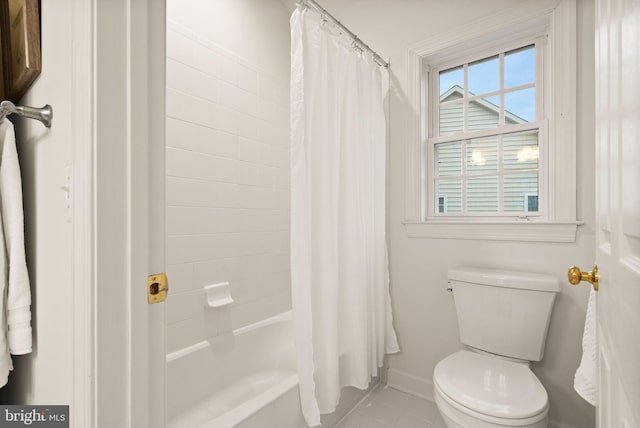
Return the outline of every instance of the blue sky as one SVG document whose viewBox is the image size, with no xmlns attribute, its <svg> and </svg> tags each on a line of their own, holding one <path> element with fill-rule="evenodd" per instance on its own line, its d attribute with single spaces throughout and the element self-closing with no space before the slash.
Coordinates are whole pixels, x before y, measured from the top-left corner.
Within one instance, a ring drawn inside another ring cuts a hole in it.
<svg viewBox="0 0 640 428">
<path fill-rule="evenodd" d="M 529 47 L 506 54 L 504 64 L 504 80 L 506 89 L 516 86 L 533 82 L 535 78 L 535 51 L 534 46 Z M 468 74 L 469 91 L 476 95 L 499 90 L 499 60 L 497 56 L 487 60 L 469 65 Z M 505 93 L 505 110 L 510 112 L 528 121 L 535 121 L 535 88 L 530 88 L 523 90 Z M 462 66 L 440 73 L 440 91 L 441 95 L 455 85 L 464 86 L 464 75 Z M 486 99 L 495 104 L 499 104 L 499 97 L 490 97 Z"/>
</svg>

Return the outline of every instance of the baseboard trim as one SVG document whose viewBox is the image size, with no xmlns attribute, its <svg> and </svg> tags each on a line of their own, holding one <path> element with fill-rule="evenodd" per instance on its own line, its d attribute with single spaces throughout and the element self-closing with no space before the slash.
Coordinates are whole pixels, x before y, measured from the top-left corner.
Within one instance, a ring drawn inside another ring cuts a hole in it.
<svg viewBox="0 0 640 428">
<path fill-rule="evenodd" d="M 388 386 L 393 388 L 425 399 L 429 401 L 434 401 L 433 392 L 433 382 L 430 380 L 412 375 L 393 368 L 389 368 L 387 375 L 388 376 L 387 383 Z"/>
</svg>

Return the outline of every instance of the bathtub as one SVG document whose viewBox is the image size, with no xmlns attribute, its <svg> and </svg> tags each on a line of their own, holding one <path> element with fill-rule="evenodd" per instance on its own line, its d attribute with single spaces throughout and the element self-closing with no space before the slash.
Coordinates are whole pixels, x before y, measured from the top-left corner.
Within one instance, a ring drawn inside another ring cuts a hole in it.
<svg viewBox="0 0 640 428">
<path fill-rule="evenodd" d="M 226 428 L 230 427 L 251 428 L 275 427 L 282 428 L 306 428 L 300 409 L 293 337 L 292 312 L 286 312 L 276 316 L 169 354 L 167 358 L 167 427 L 172 428 L 190 428 L 195 427 Z"/>
</svg>

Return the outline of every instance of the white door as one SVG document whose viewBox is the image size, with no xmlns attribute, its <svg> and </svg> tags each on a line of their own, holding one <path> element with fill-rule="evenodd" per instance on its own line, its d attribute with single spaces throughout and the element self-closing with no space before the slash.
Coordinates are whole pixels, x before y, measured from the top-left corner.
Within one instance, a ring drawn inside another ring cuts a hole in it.
<svg viewBox="0 0 640 428">
<path fill-rule="evenodd" d="M 600 287 L 597 300 L 599 395 L 597 410 L 598 428 L 640 428 L 640 0 L 598 0 L 596 4 L 596 161 L 597 187 L 596 210 L 597 218 L 596 259 L 600 272 Z"/>
</svg>

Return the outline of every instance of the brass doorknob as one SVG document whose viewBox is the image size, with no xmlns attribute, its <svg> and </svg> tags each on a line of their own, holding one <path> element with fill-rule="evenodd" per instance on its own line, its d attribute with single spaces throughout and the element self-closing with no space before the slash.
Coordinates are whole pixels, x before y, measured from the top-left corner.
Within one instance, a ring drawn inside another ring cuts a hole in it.
<svg viewBox="0 0 640 428">
<path fill-rule="evenodd" d="M 573 285 L 578 285 L 582 281 L 586 281 L 592 284 L 595 291 L 598 291 L 598 285 L 599 278 L 597 265 L 594 265 L 593 271 L 589 272 L 582 272 L 577 266 L 572 266 L 568 271 L 568 278 L 569 282 Z"/>
</svg>

